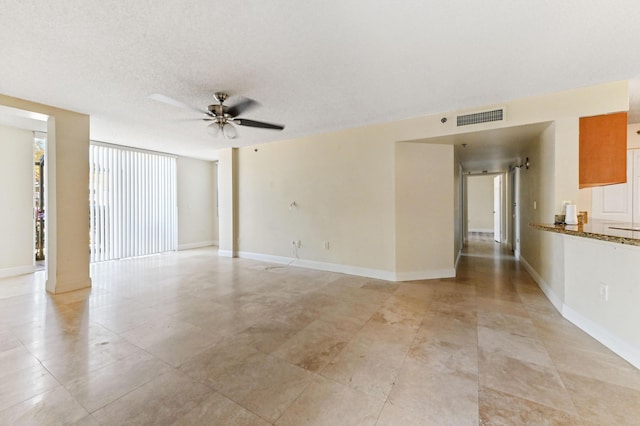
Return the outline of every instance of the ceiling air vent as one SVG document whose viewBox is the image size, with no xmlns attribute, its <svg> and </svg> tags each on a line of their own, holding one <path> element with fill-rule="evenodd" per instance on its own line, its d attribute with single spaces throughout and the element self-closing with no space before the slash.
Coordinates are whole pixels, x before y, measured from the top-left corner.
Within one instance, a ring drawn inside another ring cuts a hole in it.
<svg viewBox="0 0 640 426">
<path fill-rule="evenodd" d="M 457 127 L 463 126 L 489 122 L 502 121 L 505 119 L 505 112 L 504 108 L 480 112 L 457 116 Z"/>
</svg>

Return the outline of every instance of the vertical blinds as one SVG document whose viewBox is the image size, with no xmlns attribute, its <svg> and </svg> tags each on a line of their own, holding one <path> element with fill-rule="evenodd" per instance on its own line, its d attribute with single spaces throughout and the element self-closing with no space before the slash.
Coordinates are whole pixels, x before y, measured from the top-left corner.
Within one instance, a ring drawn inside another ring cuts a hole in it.
<svg viewBox="0 0 640 426">
<path fill-rule="evenodd" d="M 176 159 L 172 157 L 93 144 L 90 147 L 90 253 L 92 262 L 124 258 L 177 250 L 177 206 L 176 183 Z"/>
</svg>

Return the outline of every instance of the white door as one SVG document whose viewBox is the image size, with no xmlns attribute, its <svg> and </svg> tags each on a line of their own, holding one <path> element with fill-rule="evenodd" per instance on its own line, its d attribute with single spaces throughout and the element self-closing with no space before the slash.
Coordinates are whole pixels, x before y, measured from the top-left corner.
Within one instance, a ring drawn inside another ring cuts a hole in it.
<svg viewBox="0 0 640 426">
<path fill-rule="evenodd" d="M 634 224 L 640 224 L 640 150 L 636 149 L 628 151 L 628 156 L 633 158 L 632 184 L 634 193 L 632 198 L 633 202 L 632 210 L 633 212 L 633 220 Z"/>
<path fill-rule="evenodd" d="M 493 202 L 494 206 L 493 210 L 494 220 L 494 239 L 497 243 L 502 241 L 501 228 L 501 206 L 502 184 L 502 175 L 497 175 L 499 176 L 494 177 L 494 191 Z"/>
</svg>

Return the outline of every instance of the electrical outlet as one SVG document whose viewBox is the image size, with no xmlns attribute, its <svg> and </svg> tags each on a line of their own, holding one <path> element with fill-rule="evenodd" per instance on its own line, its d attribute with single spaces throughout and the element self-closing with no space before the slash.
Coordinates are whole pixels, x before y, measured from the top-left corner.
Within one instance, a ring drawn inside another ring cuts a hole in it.
<svg viewBox="0 0 640 426">
<path fill-rule="evenodd" d="M 330 248 L 330 243 L 327 241 L 325 241 L 323 246 L 325 250 L 329 250 Z"/>
<path fill-rule="evenodd" d="M 609 292 L 608 287 L 608 285 L 603 283 L 600 283 L 599 292 L 600 297 L 605 301 L 608 301 Z"/>
<path fill-rule="evenodd" d="M 297 247 L 297 248 L 301 248 L 301 240 L 299 240 L 296 242 L 295 243 Z"/>
</svg>

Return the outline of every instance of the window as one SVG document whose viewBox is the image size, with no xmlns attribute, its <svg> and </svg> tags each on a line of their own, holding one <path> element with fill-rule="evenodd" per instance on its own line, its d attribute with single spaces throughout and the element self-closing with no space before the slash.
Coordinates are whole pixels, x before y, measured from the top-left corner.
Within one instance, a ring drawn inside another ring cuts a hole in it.
<svg viewBox="0 0 640 426">
<path fill-rule="evenodd" d="M 93 143 L 90 147 L 90 250 L 92 262 L 132 257 L 175 250 L 177 249 L 177 207 L 176 184 L 176 161 L 174 157 Z"/>
</svg>

